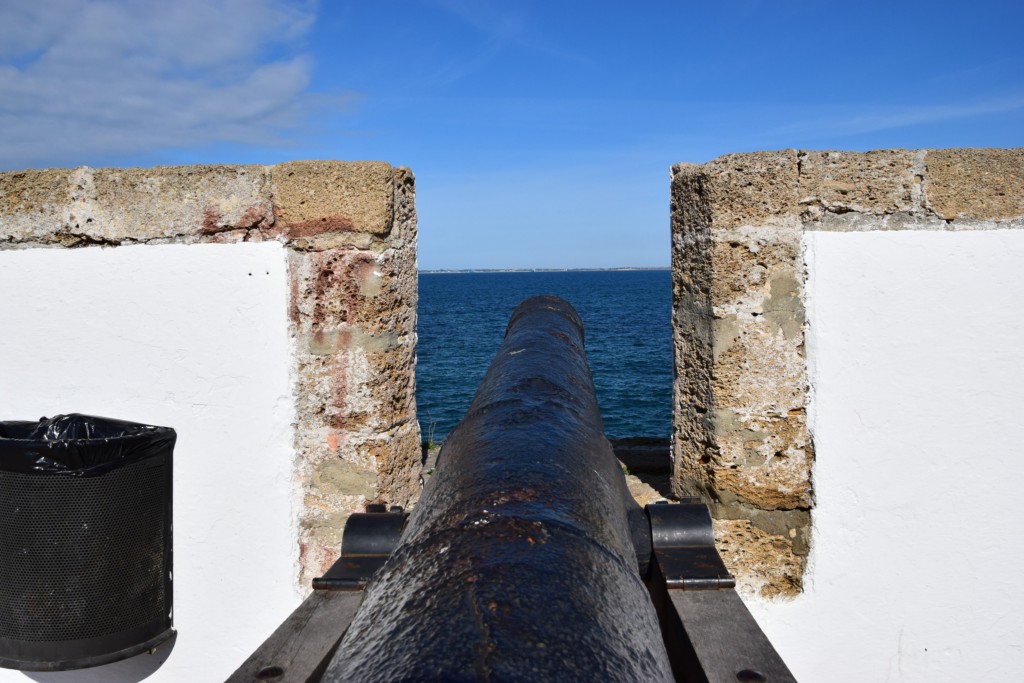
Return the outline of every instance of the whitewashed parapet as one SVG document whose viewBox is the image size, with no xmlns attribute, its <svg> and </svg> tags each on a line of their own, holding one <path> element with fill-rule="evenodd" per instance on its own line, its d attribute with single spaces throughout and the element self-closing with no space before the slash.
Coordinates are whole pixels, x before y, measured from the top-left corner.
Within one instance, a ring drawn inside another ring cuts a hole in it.
<svg viewBox="0 0 1024 683">
<path fill-rule="evenodd" d="M 345 518 L 371 501 L 408 505 L 419 492 L 420 436 L 415 416 L 416 224 L 414 177 L 409 170 L 378 162 L 300 161 L 269 166 L 237 165 L 109 169 L 53 169 L 0 173 L 0 249 L 182 243 L 229 243 L 279 240 L 289 248 L 290 294 L 289 312 L 295 359 L 294 382 L 296 408 L 294 477 L 303 499 L 298 521 L 301 587 L 336 559 Z"/>
<path fill-rule="evenodd" d="M 805 267 L 803 251 L 804 231 L 925 230 L 978 230 L 1024 228 L 1024 149 L 947 149 L 943 150 L 879 150 L 865 153 L 791 150 L 728 155 L 703 164 L 679 164 L 672 168 L 671 200 L 675 367 L 673 444 L 674 488 L 677 495 L 702 495 L 714 508 L 719 545 L 744 591 L 770 597 L 800 592 L 811 537 L 813 442 L 808 427 L 808 377 L 805 344 Z"/>
</svg>

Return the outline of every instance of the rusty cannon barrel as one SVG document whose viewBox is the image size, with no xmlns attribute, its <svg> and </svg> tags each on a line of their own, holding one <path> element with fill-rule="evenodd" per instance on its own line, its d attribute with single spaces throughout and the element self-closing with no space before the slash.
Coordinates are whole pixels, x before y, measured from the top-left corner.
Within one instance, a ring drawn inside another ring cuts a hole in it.
<svg viewBox="0 0 1024 683">
<path fill-rule="evenodd" d="M 569 304 L 551 296 L 527 299 L 514 311 L 503 342 L 464 419 L 447 437 L 435 471 L 413 513 L 376 504 L 347 518 L 338 561 L 312 584 L 315 590 L 229 678 L 229 683 L 395 682 L 400 681 L 677 681 L 681 683 L 793 683 L 795 679 L 734 590 L 735 583 L 716 549 L 708 505 L 695 497 L 639 507 L 629 495 L 624 476 L 606 439 L 586 358 L 581 320 Z"/>
<path fill-rule="evenodd" d="M 446 439 L 439 462 L 388 561 L 367 585 L 362 603 L 324 675 L 323 681 L 461 680 L 466 681 L 674 681 L 656 612 L 640 574 L 651 554 L 650 528 L 643 510 L 630 498 L 621 469 L 606 438 L 584 349 L 584 331 L 578 314 L 566 301 L 553 297 L 534 297 L 515 309 L 502 344 L 463 419 Z"/>
</svg>

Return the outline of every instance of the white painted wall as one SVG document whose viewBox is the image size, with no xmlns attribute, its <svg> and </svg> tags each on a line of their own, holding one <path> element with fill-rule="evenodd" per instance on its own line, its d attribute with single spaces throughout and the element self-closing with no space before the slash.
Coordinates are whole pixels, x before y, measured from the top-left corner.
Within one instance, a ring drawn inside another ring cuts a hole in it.
<svg viewBox="0 0 1024 683">
<path fill-rule="evenodd" d="M 0 419 L 36 419 L 58 413 L 81 412 L 173 427 L 179 435 L 174 455 L 174 619 L 178 634 L 174 646 L 108 666 L 71 672 L 32 675 L 0 668 L 0 681 L 101 682 L 223 681 L 297 606 L 297 531 L 294 527 L 291 361 L 287 316 L 288 283 L 284 247 L 273 242 L 260 244 L 135 246 L 131 247 L 0 251 Z"/>
<path fill-rule="evenodd" d="M 814 533 L 807 593 L 792 602 L 751 604 L 756 616 L 800 681 L 1016 681 L 1024 670 L 1024 496 L 1024 231 L 807 233 L 809 339 L 808 350 L 813 397 L 812 427 L 816 446 Z"/>
<path fill-rule="evenodd" d="M 793 602 L 752 603 L 751 608 L 800 681 L 911 681 L 1014 680 L 1024 667 L 1024 593 L 1019 576 L 1024 553 L 1024 231 L 807 233 L 809 354 L 813 390 L 812 423 L 816 443 L 814 541 L 806 593 Z M 0 669 L 0 681 L 97 682 L 224 680 L 298 604 L 292 475 L 292 411 L 285 255 L 281 244 L 247 244 L 0 251 L 0 419 L 32 419 L 61 412 L 84 412 L 172 426 L 180 435 L 175 453 L 175 645 L 122 663 L 74 672 L 32 675 Z"/>
</svg>

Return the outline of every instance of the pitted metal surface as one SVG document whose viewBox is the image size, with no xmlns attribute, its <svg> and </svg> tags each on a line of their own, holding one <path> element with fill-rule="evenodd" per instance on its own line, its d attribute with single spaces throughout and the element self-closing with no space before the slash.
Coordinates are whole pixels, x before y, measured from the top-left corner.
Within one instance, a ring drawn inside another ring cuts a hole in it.
<svg viewBox="0 0 1024 683">
<path fill-rule="evenodd" d="M 521 304 L 513 314 L 504 341 L 462 422 L 449 434 L 436 469 L 406 527 L 398 548 L 367 588 L 364 601 L 324 677 L 325 681 L 461 680 L 466 681 L 555 681 L 574 680 L 673 681 L 655 611 L 637 569 L 649 559 L 650 539 L 634 541 L 631 528 L 642 537 L 645 516 L 629 495 L 622 473 L 605 437 L 585 354 L 582 324 L 570 304 L 553 297 L 535 297 Z"/>
</svg>

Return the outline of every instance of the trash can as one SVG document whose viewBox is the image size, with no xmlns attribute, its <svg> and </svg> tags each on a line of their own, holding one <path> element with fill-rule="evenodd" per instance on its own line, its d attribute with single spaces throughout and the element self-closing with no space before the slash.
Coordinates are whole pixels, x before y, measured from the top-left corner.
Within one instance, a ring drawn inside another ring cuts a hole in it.
<svg viewBox="0 0 1024 683">
<path fill-rule="evenodd" d="M 0 422 L 0 667 L 31 671 L 51 671 L 83 668 L 125 659 L 155 647 L 174 634 L 172 624 L 172 454 L 176 436 L 174 429 L 71 413 L 33 422 L 17 421 Z"/>
</svg>

